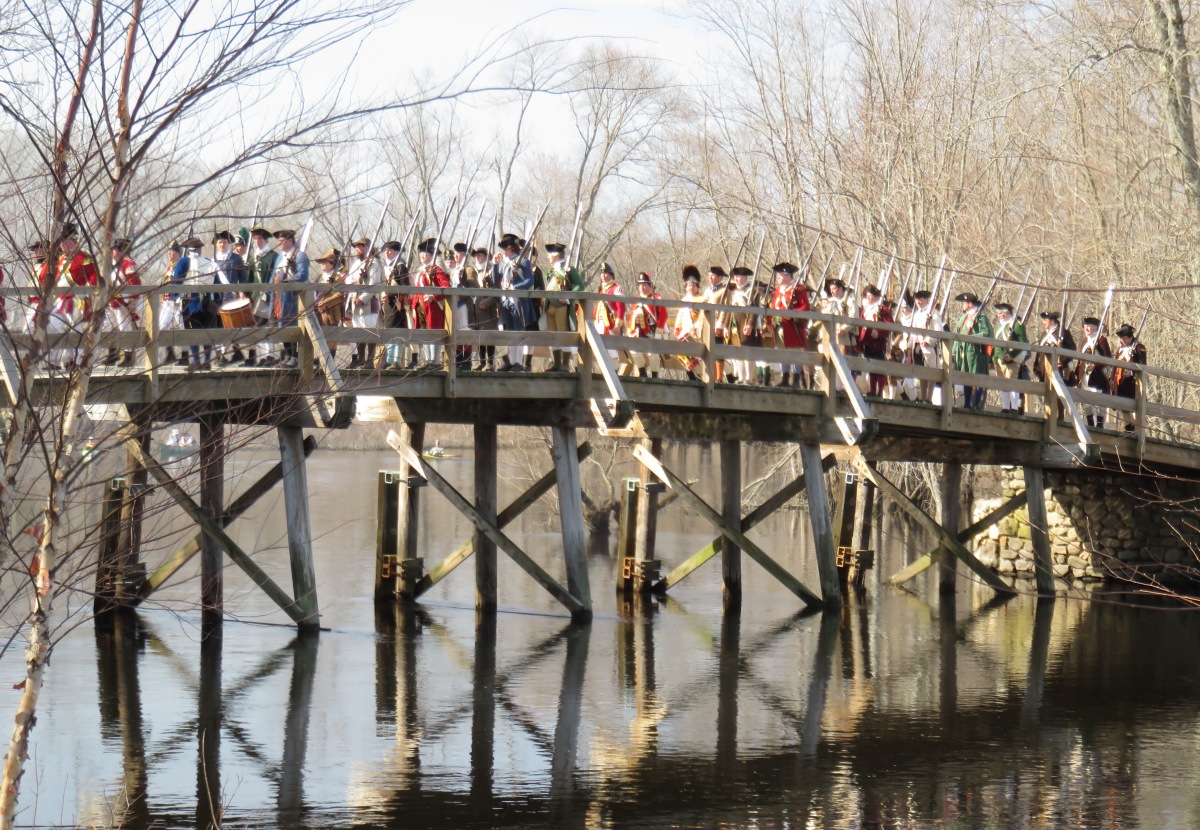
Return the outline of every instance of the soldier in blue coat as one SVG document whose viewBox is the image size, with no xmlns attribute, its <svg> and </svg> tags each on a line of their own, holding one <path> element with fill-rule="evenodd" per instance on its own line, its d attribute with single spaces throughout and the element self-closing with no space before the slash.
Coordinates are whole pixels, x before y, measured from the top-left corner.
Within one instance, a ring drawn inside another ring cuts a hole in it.
<svg viewBox="0 0 1200 830">
<path fill-rule="evenodd" d="M 510 291 L 528 291 L 534 289 L 534 277 L 531 262 L 522 256 L 518 237 L 507 233 L 499 242 L 502 253 L 500 260 L 493 266 L 493 283 L 501 288 Z M 506 331 L 525 331 L 530 323 L 538 320 L 532 299 L 513 296 L 506 296 L 501 299 L 500 320 L 501 328 Z M 520 371 L 527 369 L 525 357 L 527 347 L 521 345 L 509 346 L 508 353 L 501 361 L 499 370 Z"/>
</svg>

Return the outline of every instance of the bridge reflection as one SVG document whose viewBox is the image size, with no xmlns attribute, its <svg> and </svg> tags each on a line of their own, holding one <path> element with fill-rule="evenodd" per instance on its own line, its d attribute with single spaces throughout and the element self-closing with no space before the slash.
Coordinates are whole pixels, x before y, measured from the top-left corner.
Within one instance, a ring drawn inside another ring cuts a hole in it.
<svg viewBox="0 0 1200 830">
<path fill-rule="evenodd" d="M 145 619 L 123 613 L 96 631 L 102 739 L 121 750 L 121 770 L 106 816 L 94 805 L 84 819 L 100 827 L 216 826 L 233 821 L 298 826 L 426 827 L 811 826 L 907 827 L 934 821 L 982 827 L 1019 815 L 1029 827 L 1132 826 L 1152 804 L 1153 776 L 1141 734 L 1169 711 L 1183 732 L 1197 724 L 1197 671 L 1161 668 L 1196 663 L 1196 624 L 1190 617 L 1049 600 L 931 608 L 911 596 L 903 613 L 928 616 L 930 627 L 906 632 L 884 628 L 880 609 L 862 602 L 823 615 L 790 617 L 752 630 L 734 614 L 708 623 L 674 604 L 634 600 L 620 619 L 558 627 L 520 643 L 484 614 L 469 638 L 426 609 L 382 607 L 375 622 L 373 716 L 359 733 L 348 711 L 363 703 L 355 674 L 332 670 L 317 637 L 302 636 L 229 671 L 220 635 L 200 639 L 197 664 L 173 650 Z M 138 672 L 150 663 L 159 684 L 172 677 L 192 698 L 194 717 L 150 735 L 143 712 L 157 708 Z M 316 725 L 322 734 L 345 729 L 346 781 L 325 781 L 331 761 L 312 749 Z M 194 751 L 196 794 L 189 814 L 164 771 Z M 283 705 L 244 716 L 245 698 L 257 689 Z M 682 643 L 707 637 L 709 660 L 684 659 Z M 274 799 L 235 796 L 238 788 L 272 794 Z"/>
</svg>

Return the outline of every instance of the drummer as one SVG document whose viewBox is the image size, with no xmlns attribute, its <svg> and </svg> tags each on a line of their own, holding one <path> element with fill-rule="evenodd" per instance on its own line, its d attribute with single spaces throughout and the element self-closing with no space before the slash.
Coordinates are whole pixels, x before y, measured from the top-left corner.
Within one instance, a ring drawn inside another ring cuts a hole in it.
<svg viewBox="0 0 1200 830">
<path fill-rule="evenodd" d="M 228 229 L 216 233 L 213 241 L 215 246 L 214 263 L 216 271 L 214 282 L 223 285 L 236 286 L 248 282 L 244 259 L 232 249 L 236 240 L 234 236 Z M 218 347 L 221 354 L 219 364 L 224 367 L 235 361 L 246 361 L 240 346 L 222 344 Z M 229 292 L 218 295 L 220 305 L 223 312 L 229 303 L 245 299 L 245 294 Z M 226 317 L 223 313 L 221 320 L 222 325 Z"/>
<path fill-rule="evenodd" d="M 340 283 L 344 281 L 344 275 L 339 272 L 338 267 L 341 257 L 341 252 L 336 249 L 332 249 L 312 261 L 317 263 L 320 269 L 317 282 L 329 284 L 334 283 Z M 337 312 L 332 319 L 322 319 L 322 325 L 342 325 L 342 305 L 337 305 Z M 333 292 L 325 291 L 317 293 L 316 300 L 318 309 L 320 309 L 322 300 L 331 294 L 341 298 L 341 292 Z M 336 357 L 337 346 L 336 342 L 329 344 L 330 355 Z"/>
</svg>

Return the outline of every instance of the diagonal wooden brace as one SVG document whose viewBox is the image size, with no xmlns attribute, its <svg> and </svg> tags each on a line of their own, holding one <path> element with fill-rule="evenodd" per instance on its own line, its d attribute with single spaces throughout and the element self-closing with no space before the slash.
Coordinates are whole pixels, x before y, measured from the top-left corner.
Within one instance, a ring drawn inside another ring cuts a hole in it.
<svg viewBox="0 0 1200 830">
<path fill-rule="evenodd" d="M 402 441 L 394 430 L 388 434 L 388 444 L 402 456 L 409 466 L 445 497 L 485 535 L 510 557 L 520 567 L 572 613 L 587 611 L 584 603 L 559 584 L 508 537 L 480 515 L 473 505 L 444 478 L 427 464 L 419 453 Z"/>
<path fill-rule="evenodd" d="M 1007 594 L 1015 593 L 1014 589 L 1009 586 L 989 568 L 984 565 L 960 542 L 955 534 L 951 534 L 914 502 L 902 491 L 870 465 L 862 455 L 858 453 L 851 462 L 866 478 L 874 483 L 885 495 L 919 524 L 937 537 L 944 546 L 987 584 L 998 593 Z"/>
<path fill-rule="evenodd" d="M 713 508 L 681 479 L 668 469 L 643 446 L 639 445 L 634 448 L 633 454 L 647 469 L 699 511 L 724 537 L 729 539 L 786 587 L 800 598 L 810 607 L 821 607 L 823 603 L 820 597 L 805 586 L 775 561 L 743 533 L 729 526 L 720 513 Z"/>
<path fill-rule="evenodd" d="M 748 532 L 806 489 L 806 479 L 802 472 L 797 478 L 785 486 L 761 505 L 742 518 L 742 532 Z M 718 536 L 706 546 L 699 550 L 653 585 L 653 590 L 658 591 L 668 590 L 705 564 L 719 552 L 722 536 Z M 825 472 L 831 469 L 836 463 L 835 455 L 831 454 L 823 459 L 822 467 Z M 670 496 L 678 496 L 677 491 Z"/>
<path fill-rule="evenodd" d="M 174 551 L 154 572 L 150 574 L 140 588 L 139 594 L 130 603 L 135 607 L 160 588 L 185 564 L 193 558 L 200 550 L 200 541 L 202 534 L 197 534 Z M 283 479 L 283 466 L 280 462 L 269 470 L 228 506 L 219 520 L 222 528 L 227 527 L 244 513 Z M 304 452 L 306 458 L 316 449 L 316 440 L 312 435 L 304 440 Z"/>
<path fill-rule="evenodd" d="M 497 516 L 496 529 L 502 529 L 508 525 L 546 493 L 555 486 L 557 479 L 557 470 L 551 470 L 534 483 Z M 447 576 L 474 553 L 474 539 L 471 538 L 462 543 L 441 562 L 422 577 L 413 590 L 413 598 L 419 597 Z M 585 442 L 578 447 L 578 460 L 581 462 L 591 455 L 590 443 Z"/>
<path fill-rule="evenodd" d="M 304 614 L 294 600 L 282 589 L 227 535 L 221 527 L 206 516 L 199 506 L 160 465 L 144 453 L 136 438 L 125 438 L 125 443 L 131 454 L 200 527 L 203 533 L 218 543 L 233 562 L 245 572 L 258 587 L 297 623 L 305 622 Z"/>
<path fill-rule="evenodd" d="M 971 538 L 992 526 L 1025 505 L 1025 494 L 1023 493 L 1011 498 L 979 520 L 957 534 L 958 541 L 965 545 Z M 919 558 L 892 576 L 885 583 L 889 585 L 900 585 L 912 579 L 939 561 L 941 554 L 940 547 Z"/>
</svg>

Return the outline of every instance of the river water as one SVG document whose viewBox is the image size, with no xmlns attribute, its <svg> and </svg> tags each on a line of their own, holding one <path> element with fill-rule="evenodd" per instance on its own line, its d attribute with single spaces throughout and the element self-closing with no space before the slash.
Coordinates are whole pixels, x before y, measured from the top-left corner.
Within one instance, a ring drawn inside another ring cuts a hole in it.
<svg viewBox="0 0 1200 830">
<path fill-rule="evenodd" d="M 21 799 L 23 825 L 463 828 L 523 827 L 930 828 L 1192 828 L 1200 826 L 1200 616 L 1129 607 L 1106 601 L 991 601 L 990 591 L 964 578 L 956 598 L 939 602 L 932 573 L 903 590 L 882 588 L 881 580 L 921 552 L 920 540 L 887 521 L 877 528 L 880 565 L 841 613 L 802 616 L 800 602 L 747 559 L 741 617 L 722 619 L 719 560 L 712 561 L 662 598 L 629 603 L 616 594 L 615 538 L 593 540 L 589 568 L 596 620 L 573 627 L 555 602 L 501 554 L 500 605 L 494 624 L 475 625 L 471 561 L 410 608 L 375 609 L 372 599 L 377 471 L 396 466 L 393 453 L 317 452 L 308 465 L 323 633 L 298 639 L 284 617 L 232 567 L 226 576 L 229 616 L 221 636 L 201 637 L 194 563 L 138 615 L 107 628 L 81 624 L 59 642 L 47 679 Z M 273 492 L 234 526 L 234 535 L 283 584 L 289 584 L 280 493 Z M 753 530 L 751 536 L 810 587 L 818 584 L 804 512 L 786 509 Z M 428 567 L 469 536 L 469 526 L 436 492 L 422 489 L 422 546 Z M 512 538 L 564 582 L 553 505 L 544 501 L 509 528 Z M 676 501 L 660 516 L 658 554 L 670 566 L 706 544 L 714 533 Z M 551 463 L 541 447 L 503 454 L 502 506 Z M 669 462 L 711 499 L 718 460 L 708 447 L 690 447 Z M 165 515 L 149 524 L 150 567 L 183 536 L 185 525 Z M 472 475 L 468 449 L 438 469 L 469 495 Z M 276 459 L 245 452 L 233 455 L 231 470 L 253 474 Z M 753 482 L 775 459 L 749 457 L 743 480 Z M 18 649 L 11 649 L 0 665 L 14 682 L 22 674 Z"/>
</svg>

